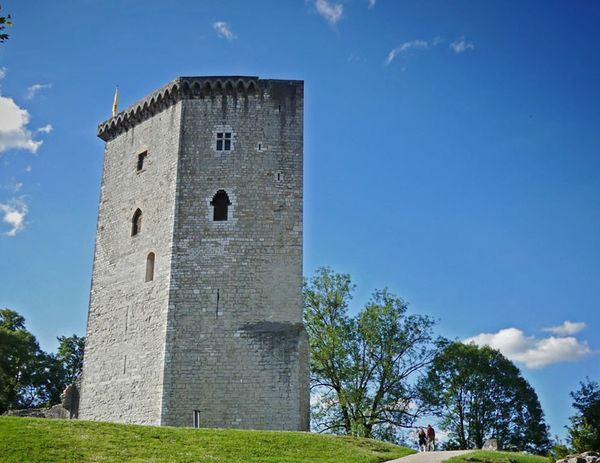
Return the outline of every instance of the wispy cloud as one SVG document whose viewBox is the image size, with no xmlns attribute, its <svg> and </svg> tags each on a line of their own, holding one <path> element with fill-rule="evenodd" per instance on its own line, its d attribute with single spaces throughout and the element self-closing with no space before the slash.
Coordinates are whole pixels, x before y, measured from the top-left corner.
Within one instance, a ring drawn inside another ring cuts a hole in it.
<svg viewBox="0 0 600 463">
<path fill-rule="evenodd" d="M 224 38 L 229 41 L 235 39 L 236 37 L 232 31 L 229 24 L 223 21 L 218 21 L 213 23 L 213 28 L 219 38 Z"/>
<path fill-rule="evenodd" d="M 3 216 L 1 220 L 12 228 L 8 231 L 4 233 L 9 236 L 14 236 L 19 232 L 23 230 L 25 226 L 25 218 L 28 212 L 28 206 L 20 199 L 13 199 L 10 203 L 6 204 L 0 203 L 0 212 Z"/>
<path fill-rule="evenodd" d="M 577 361 L 594 353 L 586 341 L 579 342 L 575 337 L 564 337 L 550 336 L 546 338 L 537 338 L 533 336 L 526 336 L 522 330 L 515 328 L 507 328 L 494 333 L 483 333 L 464 340 L 463 343 L 473 343 L 479 346 L 487 345 L 502 352 L 505 356 L 511 360 L 524 363 L 526 367 L 533 369 L 556 363 Z"/>
<path fill-rule="evenodd" d="M 27 99 L 32 100 L 35 96 L 40 90 L 45 89 L 52 88 L 52 84 L 35 84 L 27 88 L 26 100 Z"/>
<path fill-rule="evenodd" d="M 0 184 L 0 189 L 7 190 L 13 193 L 17 193 L 22 189 L 23 185 L 23 183 L 12 180 L 10 183 L 6 184 Z"/>
<path fill-rule="evenodd" d="M 0 79 L 3 79 L 6 75 L 7 68 L 5 67 L 1 67 L 0 70 Z"/>
<path fill-rule="evenodd" d="M 376 2 L 376 0 L 369 0 L 369 8 L 373 8 L 375 6 Z"/>
<path fill-rule="evenodd" d="M 560 336 L 564 336 L 577 334 L 583 330 L 587 327 L 586 323 L 582 322 L 572 322 L 567 320 L 561 325 L 547 328 L 543 328 L 543 331 L 550 332 Z"/>
<path fill-rule="evenodd" d="M 326 19 L 332 26 L 336 24 L 341 18 L 343 14 L 343 5 L 340 3 L 331 3 L 326 0 L 315 0 L 315 7 L 318 13 Z"/>
<path fill-rule="evenodd" d="M 470 49 L 474 49 L 475 48 L 473 43 L 471 42 L 467 42 L 465 38 L 465 36 L 463 36 L 454 41 L 454 42 L 450 43 L 449 47 L 456 53 L 459 54 L 464 52 Z"/>
<path fill-rule="evenodd" d="M 21 149 L 36 153 L 42 142 L 33 139 L 33 133 L 27 128 L 30 118 L 28 111 L 18 106 L 12 98 L 4 97 L 0 95 L 0 120 L 2 123 L 0 126 L 0 154 L 10 149 Z"/>
<path fill-rule="evenodd" d="M 405 42 L 398 47 L 395 48 L 390 51 L 385 61 L 385 66 L 389 65 L 396 57 L 397 55 L 405 52 L 411 49 L 424 49 L 434 46 L 427 41 L 418 39 L 411 41 Z"/>
<path fill-rule="evenodd" d="M 53 130 L 53 128 L 51 124 L 47 124 L 46 126 L 41 127 L 36 130 L 36 132 L 49 133 Z"/>
</svg>

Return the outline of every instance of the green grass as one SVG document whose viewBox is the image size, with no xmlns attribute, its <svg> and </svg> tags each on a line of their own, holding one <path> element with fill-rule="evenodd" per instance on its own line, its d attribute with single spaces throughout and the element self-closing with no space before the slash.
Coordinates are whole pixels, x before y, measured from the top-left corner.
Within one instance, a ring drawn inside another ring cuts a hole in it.
<svg viewBox="0 0 600 463">
<path fill-rule="evenodd" d="M 157 427 L 76 421 L 9 417 L 0 417 L 0 459 L 1 463 L 100 462 L 121 463 L 158 462 L 189 463 L 214 462 L 227 463 L 241 462 L 248 463 L 358 463 L 381 462 L 414 453 L 414 450 L 373 440 L 296 432 L 254 431 Z"/>
<path fill-rule="evenodd" d="M 443 463 L 548 463 L 547 457 L 533 455 L 522 453 L 495 451 L 489 451 L 477 450 L 473 452 L 447 460 Z"/>
</svg>

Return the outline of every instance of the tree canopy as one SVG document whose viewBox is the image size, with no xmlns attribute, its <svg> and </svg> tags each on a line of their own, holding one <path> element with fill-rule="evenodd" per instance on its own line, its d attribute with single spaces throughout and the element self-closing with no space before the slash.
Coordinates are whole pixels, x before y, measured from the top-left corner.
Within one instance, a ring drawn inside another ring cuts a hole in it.
<svg viewBox="0 0 600 463">
<path fill-rule="evenodd" d="M 311 354 L 311 386 L 313 393 L 313 430 L 390 440 L 394 440 L 398 429 L 411 426 L 418 415 L 416 389 L 408 380 L 431 361 L 436 353 L 432 332 L 433 320 L 425 315 L 408 315 L 406 303 L 386 289 L 374 291 L 370 300 L 355 318 L 348 315 L 348 306 L 354 288 L 349 275 L 335 273 L 329 268 L 320 268 L 304 286 L 305 324 L 310 338 Z"/>
<path fill-rule="evenodd" d="M 66 386 L 76 378 L 81 368 L 84 338 L 74 335 L 70 337 L 58 337 L 59 343 L 58 356 L 44 352 L 40 347 L 34 335 L 25 328 L 25 318 L 16 312 L 5 308 L 0 311 L 0 414 L 9 409 L 25 408 L 54 405 L 60 401 L 60 395 Z"/>
<path fill-rule="evenodd" d="M 548 431 L 537 395 L 527 381 L 522 377 L 518 368 L 498 351 L 486 346 L 482 347 L 458 342 L 448 344 L 435 358 L 426 376 L 419 385 L 423 400 L 433 413 L 442 418 L 442 428 L 449 432 L 452 445 L 460 449 L 481 448 L 487 438 L 498 438 L 506 450 L 516 450 L 534 453 L 544 453 L 549 445 Z"/>
<path fill-rule="evenodd" d="M 573 399 L 572 405 L 577 411 L 576 415 L 570 417 L 571 426 L 567 428 L 569 441 L 576 452 L 582 452 L 590 450 L 595 451 L 600 451 L 600 387 L 598 383 L 587 378 L 585 382 L 580 382 L 580 388 L 570 394 Z"/>
<path fill-rule="evenodd" d="M 85 343 L 85 337 L 81 337 L 74 334 L 68 337 L 60 336 L 56 339 L 59 341 L 56 358 L 61 363 L 64 370 L 64 379 L 67 385 L 73 383 L 77 379 L 81 372 L 83 364 L 83 358 Z"/>
</svg>

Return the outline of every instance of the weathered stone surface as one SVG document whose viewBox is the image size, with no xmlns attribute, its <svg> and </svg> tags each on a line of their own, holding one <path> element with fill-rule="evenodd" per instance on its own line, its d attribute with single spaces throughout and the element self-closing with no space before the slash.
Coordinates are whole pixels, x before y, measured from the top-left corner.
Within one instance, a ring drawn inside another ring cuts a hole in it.
<svg viewBox="0 0 600 463">
<path fill-rule="evenodd" d="M 557 460 L 557 463 L 595 463 L 600 462 L 600 455 L 598 452 L 588 451 L 580 454 L 569 455 L 563 459 Z"/>
<path fill-rule="evenodd" d="M 500 443 L 497 439 L 493 438 L 491 439 L 487 439 L 484 443 L 482 447 L 482 450 L 500 450 L 503 448 L 502 447 Z"/>
<path fill-rule="evenodd" d="M 45 418 L 51 418 L 72 419 L 77 418 L 77 412 L 79 397 L 79 378 L 76 382 L 66 387 L 61 396 L 61 403 L 48 408 L 36 408 L 13 410 L 9 410 L 3 414 L 9 416 Z"/>
<path fill-rule="evenodd" d="M 77 419 L 78 417 L 80 395 L 79 391 L 81 386 L 81 375 L 75 383 L 68 385 L 60 396 L 61 402 L 62 407 L 67 410 L 69 414 L 68 418 L 73 419 Z"/>
<path fill-rule="evenodd" d="M 585 463 L 587 462 L 586 458 L 579 456 L 568 457 L 568 463 Z"/>
<path fill-rule="evenodd" d="M 6 416 L 28 417 L 41 418 L 46 418 L 46 413 L 44 412 L 48 409 L 38 408 L 32 408 L 30 409 L 7 410 L 3 415 Z"/>
<path fill-rule="evenodd" d="M 99 135 L 106 142 L 79 416 L 83 419 L 159 425 L 192 426 L 195 415 L 200 426 L 293 430 L 309 429 L 308 339 L 302 323 L 302 248 L 303 82 L 297 81 L 262 80 L 255 77 L 213 78 L 177 78 L 176 80 L 99 126 Z M 219 190 L 225 190 L 230 202 L 227 221 L 213 221 L 212 199 Z M 231 133 L 232 150 L 216 150 L 217 132 Z M 132 218 L 138 207 L 142 212 L 141 232 L 131 237 Z M 151 251 L 155 256 L 154 279 L 146 281 L 146 257 Z M 147 152 L 142 171 L 135 169 L 139 153 Z"/>
</svg>

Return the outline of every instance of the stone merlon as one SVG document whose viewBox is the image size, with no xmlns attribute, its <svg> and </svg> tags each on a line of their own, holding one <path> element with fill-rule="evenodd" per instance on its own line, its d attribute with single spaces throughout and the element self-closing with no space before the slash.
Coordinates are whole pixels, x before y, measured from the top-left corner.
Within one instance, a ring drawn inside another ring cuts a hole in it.
<svg viewBox="0 0 600 463">
<path fill-rule="evenodd" d="M 276 83 L 303 87 L 303 81 L 268 79 L 260 79 L 256 76 L 197 76 L 193 77 L 179 77 L 168 83 L 159 89 L 121 111 L 115 116 L 108 119 L 99 124 L 97 132 L 98 137 L 105 141 L 109 141 L 121 133 L 133 127 L 183 99 L 211 98 L 220 95 L 231 95 L 243 97 L 264 89 Z"/>
</svg>

